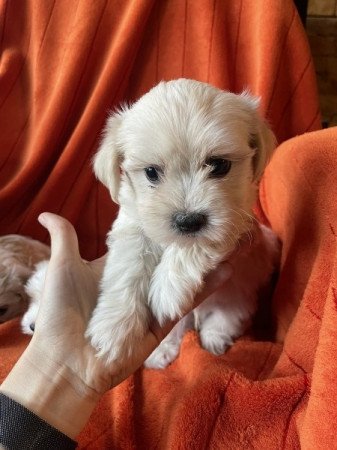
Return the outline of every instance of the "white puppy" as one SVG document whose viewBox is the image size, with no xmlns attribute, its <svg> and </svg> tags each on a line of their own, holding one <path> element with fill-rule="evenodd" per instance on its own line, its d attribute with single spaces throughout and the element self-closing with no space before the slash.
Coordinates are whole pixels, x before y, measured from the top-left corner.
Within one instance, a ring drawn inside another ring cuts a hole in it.
<svg viewBox="0 0 337 450">
<path fill-rule="evenodd" d="M 24 288 L 25 283 L 32 273 L 37 262 L 50 257 L 50 251 L 48 247 L 40 242 L 24 236 L 12 234 L 0 237 L 0 323 L 4 322 L 22 313 L 27 307 L 28 298 Z"/>
<path fill-rule="evenodd" d="M 109 118 L 101 145 L 93 163 L 96 176 L 109 188 L 112 199 L 120 205 L 119 214 L 107 238 L 108 252 L 98 303 L 88 327 L 87 334 L 100 357 L 108 364 L 127 359 L 142 340 L 152 315 L 162 324 L 166 321 L 181 318 L 192 304 L 196 293 L 201 289 L 205 275 L 222 261 L 231 258 L 235 273 L 224 291 L 211 297 L 195 311 L 194 318 L 190 315 L 178 324 L 175 329 L 149 358 L 147 364 L 152 367 L 163 367 L 173 360 L 179 352 L 179 343 L 186 328 L 197 325 L 203 347 L 216 354 L 221 353 L 243 332 L 244 326 L 255 310 L 257 287 L 267 280 L 272 270 L 276 241 L 270 233 L 254 224 L 251 216 L 259 179 L 275 145 L 274 136 L 258 112 L 259 101 L 247 93 L 236 95 L 193 80 L 180 79 L 159 84 L 130 107 L 126 107 Z M 247 241 L 247 235 L 252 241 L 251 251 L 238 251 L 241 242 Z"/>
</svg>

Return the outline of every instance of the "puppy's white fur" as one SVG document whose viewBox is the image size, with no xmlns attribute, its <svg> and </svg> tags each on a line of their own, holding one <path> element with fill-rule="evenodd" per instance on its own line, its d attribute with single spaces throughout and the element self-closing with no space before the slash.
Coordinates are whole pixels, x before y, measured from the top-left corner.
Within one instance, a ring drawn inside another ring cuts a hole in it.
<svg viewBox="0 0 337 450">
<path fill-rule="evenodd" d="M 28 298 L 24 288 L 25 283 L 33 271 L 35 264 L 43 259 L 49 258 L 50 252 L 49 248 L 40 242 L 24 236 L 11 234 L 0 237 L 0 323 L 8 320 L 22 313 L 27 307 Z"/>
<path fill-rule="evenodd" d="M 109 188 L 112 199 L 120 204 L 119 215 L 107 237 L 108 254 L 101 284 L 101 292 L 86 334 L 105 363 L 120 362 L 130 357 L 133 349 L 141 342 L 152 315 L 162 324 L 166 321 L 180 318 L 192 304 L 195 294 L 201 289 L 204 276 L 235 251 L 240 241 L 254 229 L 251 213 L 256 196 L 256 186 L 275 144 L 274 136 L 258 112 L 258 100 L 247 93 L 236 95 L 193 80 L 180 79 L 159 84 L 130 107 L 126 107 L 109 118 L 101 145 L 93 163 L 96 176 Z M 274 249 L 274 240 L 265 239 L 265 230 L 253 232 L 255 245 L 246 257 L 234 257 L 234 275 L 224 292 L 211 297 L 195 311 L 202 345 L 214 353 L 221 353 L 243 330 L 243 326 L 255 309 L 256 288 L 270 275 Z M 175 358 L 183 332 L 193 322 L 190 316 L 178 325 L 149 359 L 148 366 L 163 367 Z M 203 213 L 207 218 L 207 225 L 196 233 L 181 234 L 173 224 L 174 214 L 179 213 Z M 209 162 L 213 156 L 231 161 L 231 169 L 225 177 L 215 178 L 211 176 L 212 167 Z M 154 166 L 160 174 L 159 182 L 154 183 L 148 180 L 143 169 Z"/>
<path fill-rule="evenodd" d="M 31 276 L 28 280 L 25 286 L 25 291 L 30 300 L 29 307 L 25 314 L 23 316 L 21 322 L 21 328 L 23 333 L 30 335 L 34 333 L 36 319 L 38 314 L 39 306 L 42 296 L 46 275 L 49 261 L 45 260 L 46 261 L 42 261 L 36 265 L 35 270 Z"/>
</svg>

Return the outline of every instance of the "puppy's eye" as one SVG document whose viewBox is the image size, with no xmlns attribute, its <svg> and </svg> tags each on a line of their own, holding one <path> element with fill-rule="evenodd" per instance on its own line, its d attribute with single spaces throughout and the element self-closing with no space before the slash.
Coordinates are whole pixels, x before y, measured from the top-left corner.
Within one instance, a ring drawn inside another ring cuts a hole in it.
<svg viewBox="0 0 337 450">
<path fill-rule="evenodd" d="M 207 159 L 206 164 L 207 166 L 211 167 L 210 177 L 215 177 L 220 177 L 219 178 L 224 176 L 230 171 L 232 163 L 228 160 L 223 158 L 219 158 L 214 157 Z"/>
<path fill-rule="evenodd" d="M 159 169 L 152 166 L 145 168 L 145 173 L 149 181 L 155 183 L 159 181 Z"/>
</svg>

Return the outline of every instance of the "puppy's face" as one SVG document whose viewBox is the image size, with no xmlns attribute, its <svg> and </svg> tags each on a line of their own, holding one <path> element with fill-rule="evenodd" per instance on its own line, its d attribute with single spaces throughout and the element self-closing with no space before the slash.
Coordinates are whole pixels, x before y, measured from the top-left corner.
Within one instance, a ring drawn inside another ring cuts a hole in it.
<svg viewBox="0 0 337 450">
<path fill-rule="evenodd" d="M 123 111 L 109 119 L 102 145 L 95 159 L 95 173 L 109 187 L 112 197 L 133 212 L 147 236 L 155 242 L 166 245 L 176 241 L 181 245 L 190 245 L 196 241 L 202 244 L 216 243 L 231 246 L 250 225 L 250 211 L 255 198 L 256 184 L 274 144 L 273 136 L 256 112 L 258 101 L 245 94 L 240 96 L 218 90 L 206 84 L 190 80 L 178 80 L 159 84 L 130 108 Z"/>
</svg>

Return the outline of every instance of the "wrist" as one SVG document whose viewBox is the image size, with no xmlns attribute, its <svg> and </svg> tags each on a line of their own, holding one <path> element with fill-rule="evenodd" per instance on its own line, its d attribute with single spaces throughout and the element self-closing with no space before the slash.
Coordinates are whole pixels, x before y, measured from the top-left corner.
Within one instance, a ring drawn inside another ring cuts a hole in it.
<svg viewBox="0 0 337 450">
<path fill-rule="evenodd" d="M 100 394 L 88 386 L 68 367 L 54 361 L 43 351 L 32 341 L 1 386 L 1 391 L 9 397 L 23 405 L 54 427 L 74 440 L 86 423 L 100 398 Z"/>
</svg>

